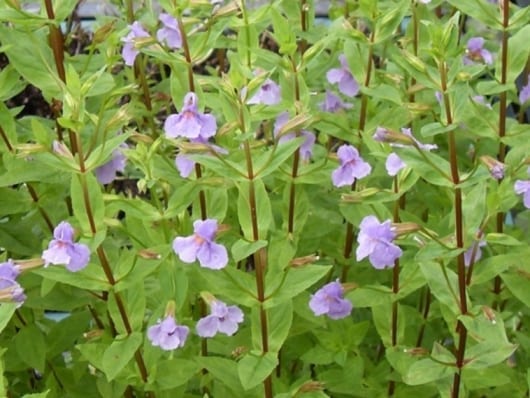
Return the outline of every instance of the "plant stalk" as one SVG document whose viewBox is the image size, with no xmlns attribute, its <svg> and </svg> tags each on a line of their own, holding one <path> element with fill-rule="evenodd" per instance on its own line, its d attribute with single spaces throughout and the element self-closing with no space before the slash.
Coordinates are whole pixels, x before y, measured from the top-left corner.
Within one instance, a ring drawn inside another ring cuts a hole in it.
<svg viewBox="0 0 530 398">
<path fill-rule="evenodd" d="M 464 248 L 463 235 L 462 193 L 459 185 L 460 181 L 457 156 L 455 132 L 452 129 L 448 134 L 451 175 L 454 186 L 455 231 L 457 248 Z M 456 364 L 457 370 L 454 376 L 452 390 L 452 398 L 458 398 L 459 394 L 462 370 L 464 362 L 467 334 L 467 330 L 462 322 L 458 320 L 457 329 L 459 336 L 459 340 L 456 355 Z M 466 283 L 466 271 L 463 252 L 457 256 L 460 313 L 463 315 L 467 314 Z M 443 96 L 443 101 L 445 109 L 447 126 L 453 124 L 453 120 L 450 99 L 447 93 L 447 64 L 441 61 L 439 66 Z"/>
</svg>

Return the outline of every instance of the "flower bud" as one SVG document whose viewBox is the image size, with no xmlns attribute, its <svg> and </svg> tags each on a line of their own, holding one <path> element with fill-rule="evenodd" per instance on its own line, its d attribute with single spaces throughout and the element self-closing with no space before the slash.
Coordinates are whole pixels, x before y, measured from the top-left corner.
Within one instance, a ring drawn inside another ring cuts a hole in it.
<svg viewBox="0 0 530 398">
<path fill-rule="evenodd" d="M 485 165 L 488 169 L 493 178 L 497 180 L 501 180 L 504 176 L 504 171 L 505 167 L 504 163 L 501 162 L 495 159 L 490 156 L 485 155 L 480 157 L 480 159 Z"/>
</svg>

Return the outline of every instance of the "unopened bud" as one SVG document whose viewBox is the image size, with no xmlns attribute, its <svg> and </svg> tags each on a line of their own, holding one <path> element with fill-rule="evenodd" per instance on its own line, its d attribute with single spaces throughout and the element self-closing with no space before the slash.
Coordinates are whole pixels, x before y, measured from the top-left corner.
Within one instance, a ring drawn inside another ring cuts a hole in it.
<svg viewBox="0 0 530 398">
<path fill-rule="evenodd" d="M 295 268 L 304 266 L 308 264 L 314 263 L 314 262 L 319 260 L 319 256 L 317 255 L 307 255 L 309 256 L 300 257 L 292 259 L 290 262 L 291 267 Z"/>
<path fill-rule="evenodd" d="M 145 259 L 160 259 L 161 257 L 162 256 L 158 253 L 152 250 L 148 249 L 142 249 L 138 251 L 138 256 Z"/>
<path fill-rule="evenodd" d="M 15 264 L 21 272 L 27 270 L 40 267 L 44 264 L 44 260 L 41 258 L 32 258 L 34 259 L 22 260 L 16 260 Z"/>
<path fill-rule="evenodd" d="M 52 146 L 53 152 L 60 156 L 70 159 L 74 159 L 73 155 L 68 147 L 62 142 L 55 140 L 54 140 L 52 144 Z"/>
<path fill-rule="evenodd" d="M 345 293 L 352 290 L 356 289 L 360 286 L 356 283 L 354 282 L 348 282 L 346 283 L 342 283 L 341 285 Z"/>
<path fill-rule="evenodd" d="M 419 231 L 422 227 L 417 224 L 412 222 L 404 222 L 402 223 L 395 223 L 392 225 L 393 229 L 396 233 L 397 236 L 400 236 L 410 234 L 410 233 Z"/>
<path fill-rule="evenodd" d="M 504 163 L 501 162 L 494 158 L 490 156 L 485 155 L 480 157 L 480 159 L 485 165 L 488 169 L 493 178 L 497 180 L 501 180 L 504 176 L 504 171 L 505 167 Z"/>
<path fill-rule="evenodd" d="M 209 304 L 216 300 L 215 296 L 209 292 L 205 291 L 201 291 L 203 292 L 200 292 L 200 296 L 205 303 Z"/>
<path fill-rule="evenodd" d="M 164 314 L 165 317 L 172 316 L 170 317 L 174 317 L 175 314 L 176 304 L 174 300 L 171 300 L 167 302 L 166 308 Z"/>
<path fill-rule="evenodd" d="M 231 352 L 231 356 L 236 360 L 242 357 L 248 350 L 248 348 L 244 346 L 238 346 Z"/>
<path fill-rule="evenodd" d="M 405 349 L 404 352 L 413 356 L 424 356 L 429 354 L 429 351 L 422 347 L 413 347 L 415 348 Z"/>
<path fill-rule="evenodd" d="M 394 143 L 398 143 L 408 145 L 414 145 L 415 143 L 412 137 L 397 131 L 390 130 L 382 127 L 377 127 L 377 128 L 373 136 L 374 140 L 379 142 Z"/>
<path fill-rule="evenodd" d="M 496 317 L 495 313 L 493 309 L 487 306 L 482 306 L 482 310 L 484 315 L 492 324 L 496 324 Z"/>
<path fill-rule="evenodd" d="M 103 335 L 104 331 L 105 330 L 99 329 L 95 329 L 84 333 L 83 336 L 85 339 L 90 340 L 98 339 Z"/>
<path fill-rule="evenodd" d="M 306 382 L 298 389 L 298 393 L 304 393 L 316 391 L 323 391 L 325 384 L 323 383 L 324 382 L 311 380 Z"/>
<path fill-rule="evenodd" d="M 363 189 L 363 190 L 346 194 L 341 195 L 341 199 L 343 202 L 352 203 L 361 203 L 367 198 L 371 197 L 380 192 L 379 188 L 375 188 L 371 188 Z"/>
<path fill-rule="evenodd" d="M 106 41 L 107 37 L 111 34 L 114 29 L 114 26 L 116 22 L 117 21 L 113 20 L 112 21 L 102 26 L 95 31 L 93 38 L 93 43 L 96 44 L 102 43 Z"/>
</svg>

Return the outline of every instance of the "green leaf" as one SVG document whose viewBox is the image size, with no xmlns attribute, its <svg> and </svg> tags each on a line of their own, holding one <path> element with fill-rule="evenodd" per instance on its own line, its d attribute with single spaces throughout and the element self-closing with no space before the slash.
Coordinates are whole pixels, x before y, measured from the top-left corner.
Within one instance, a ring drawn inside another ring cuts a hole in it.
<svg viewBox="0 0 530 398">
<path fill-rule="evenodd" d="M 346 296 L 353 304 L 355 308 L 372 307 L 388 303 L 391 301 L 391 290 L 382 286 L 364 286 L 362 287 L 356 288 L 346 294 Z"/>
<path fill-rule="evenodd" d="M 224 384 L 239 396 L 243 396 L 243 388 L 238 373 L 238 364 L 232 360 L 224 358 L 211 356 L 205 357 L 196 357 L 196 361 L 199 365 L 207 370 L 216 379 Z"/>
<path fill-rule="evenodd" d="M 447 0 L 450 4 L 460 10 L 464 14 L 469 16 L 483 23 L 487 26 L 496 30 L 500 30 L 502 27 L 502 23 L 500 19 L 500 14 L 497 6 L 481 0 L 469 0 L 465 1 L 455 0 Z"/>
<path fill-rule="evenodd" d="M 25 398 L 46 398 L 47 396 L 50 391 L 49 389 L 41 393 L 26 394 L 22 397 Z"/>
<path fill-rule="evenodd" d="M 305 137 L 298 137 L 279 144 L 268 150 L 263 154 L 257 157 L 254 168 L 256 176 L 263 178 L 272 173 L 288 160 L 291 155 L 300 147 L 305 140 Z"/>
<path fill-rule="evenodd" d="M 501 275 L 502 279 L 506 286 L 515 297 L 528 307 L 530 307 L 530 289 L 528 288 L 530 281 L 530 274 L 522 270 L 514 270 Z"/>
<path fill-rule="evenodd" d="M 62 22 L 71 15 L 79 1 L 75 0 L 54 0 L 53 3 L 54 9 L 55 21 Z"/>
<path fill-rule="evenodd" d="M 10 43 L 2 48 L 8 57 L 11 65 L 31 84 L 42 90 L 44 96 L 49 102 L 52 98 L 63 99 L 64 86 L 57 74 L 52 51 L 48 43 L 48 28 L 44 27 L 36 31 L 26 32 L 2 25 L 0 28 L 0 43 Z"/>
<path fill-rule="evenodd" d="M 276 306 L 273 310 L 267 311 L 269 330 L 269 350 L 275 352 L 279 352 L 289 334 L 289 333 L 293 319 L 293 305 L 292 300 L 289 300 L 280 305 Z"/>
<path fill-rule="evenodd" d="M 402 1 L 396 4 L 392 4 L 392 9 L 388 10 L 384 10 L 384 12 L 380 13 L 375 22 L 375 26 L 374 33 L 375 31 L 374 43 L 379 43 L 387 39 L 396 32 L 397 28 L 403 21 L 403 19 L 407 12 L 409 12 L 409 5 L 408 1 Z"/>
<path fill-rule="evenodd" d="M 315 265 L 309 265 L 298 268 L 286 268 L 283 272 L 279 274 L 275 272 L 271 276 L 271 272 L 267 272 L 266 279 L 266 300 L 264 304 L 264 308 L 271 308 L 295 297 L 322 278 L 329 272 L 331 266 Z"/>
<path fill-rule="evenodd" d="M 435 123 L 431 123 L 424 125 L 421 129 L 421 135 L 424 137 L 428 137 L 449 132 L 454 130 L 459 126 L 452 124 L 454 125 L 451 125 L 445 126 L 438 122 L 433 122 Z"/>
<path fill-rule="evenodd" d="M 493 233 L 488 233 L 486 236 L 486 241 L 490 244 L 496 244 L 506 246 L 520 246 L 524 243 L 515 238 L 510 235 L 509 235 L 502 233 L 495 233 L 491 232 Z"/>
<path fill-rule="evenodd" d="M 105 351 L 102 362 L 102 369 L 110 382 L 114 379 L 133 357 L 136 351 L 141 345 L 143 338 L 142 334 L 137 332 L 132 333 L 132 334 L 121 339 L 116 339 Z"/>
<path fill-rule="evenodd" d="M 80 175 L 72 176 L 70 188 L 71 192 L 73 212 L 79 223 L 84 234 L 89 236 L 93 235 L 91 220 L 87 211 L 87 207 L 90 206 L 92 218 L 96 231 L 101 230 L 104 224 L 104 203 L 100 185 L 99 185 L 95 176 L 90 173 Z M 85 203 L 86 198 L 90 204 Z M 85 192 L 88 197 L 85 198 Z M 85 189 L 82 188 L 85 184 Z"/>
<path fill-rule="evenodd" d="M 271 225 L 273 218 L 271 205 L 268 193 L 262 180 L 254 180 L 247 182 L 242 182 L 238 185 L 239 193 L 237 203 L 239 221 L 244 235 L 247 240 L 256 240 L 254 233 L 251 206 L 250 202 L 251 194 L 253 194 L 255 202 L 255 211 L 258 233 L 258 239 L 265 238 Z"/>
<path fill-rule="evenodd" d="M 110 290 L 110 286 L 108 282 L 105 278 L 99 267 L 91 267 L 89 266 L 82 270 L 77 272 L 72 272 L 61 266 L 55 266 L 53 265 L 46 268 L 33 270 L 32 272 L 41 276 L 46 279 L 77 287 L 81 289 L 99 291 L 106 291 Z"/>
<path fill-rule="evenodd" d="M 0 207 L 2 216 L 4 216 L 19 213 L 28 212 L 31 206 L 31 198 L 29 193 L 18 190 L 6 188 L 0 188 Z"/>
<path fill-rule="evenodd" d="M 15 338 L 15 345 L 19 356 L 29 367 L 34 368 L 41 372 L 45 372 L 46 348 L 46 342 L 42 331 L 34 324 L 29 324 L 21 329 L 17 334 Z"/>
<path fill-rule="evenodd" d="M 453 377 L 456 370 L 456 367 L 441 364 L 430 359 L 422 359 L 412 364 L 409 369 L 407 374 L 403 378 L 404 382 L 410 385 L 418 385 L 431 383 L 446 378 Z"/>
<path fill-rule="evenodd" d="M 278 363 L 278 359 L 276 354 L 271 352 L 261 354 L 259 353 L 251 352 L 239 361 L 238 366 L 238 374 L 242 385 L 245 390 L 248 390 L 258 385 L 268 376 L 273 372 Z"/>
<path fill-rule="evenodd" d="M 0 333 L 3 331 L 8 324 L 11 319 L 12 316 L 15 312 L 17 308 L 17 303 L 2 303 L 0 306 Z"/>
<path fill-rule="evenodd" d="M 526 64 L 530 54 L 530 46 L 528 46 L 528 39 L 530 36 L 530 25 L 526 25 L 511 36 L 508 40 L 508 48 L 507 71 L 506 82 L 513 82 L 520 74 L 523 70 Z M 495 72 L 497 81 L 501 81 L 502 61 L 502 57 L 498 56 L 496 61 Z"/>
<path fill-rule="evenodd" d="M 174 358 L 175 359 L 159 360 L 156 365 L 156 369 L 149 375 L 149 384 L 156 385 L 156 388 L 163 390 L 172 389 L 178 387 L 187 383 L 194 375 L 200 371 L 200 366 L 194 361 L 184 359 Z"/>
<path fill-rule="evenodd" d="M 260 249 L 265 247 L 268 245 L 268 241 L 260 240 L 252 242 L 241 239 L 235 242 L 231 249 L 233 259 L 236 263 L 250 256 L 256 252 Z"/>
<path fill-rule="evenodd" d="M 419 262 L 420 268 L 430 288 L 433 295 L 442 303 L 449 307 L 454 314 L 460 314 L 460 302 L 458 284 L 458 277 L 455 272 L 447 267 L 434 262 Z"/>
<path fill-rule="evenodd" d="M 459 318 L 463 323 L 467 329 L 469 338 L 476 340 L 478 344 L 467 346 L 465 354 L 465 368 L 479 369 L 491 367 L 502 362 L 512 354 L 516 350 L 517 346 L 509 343 L 506 333 L 504 323 L 501 316 L 497 316 L 491 309 L 494 318 L 487 319 L 483 312 L 478 316 L 473 317 L 469 316 L 460 316 Z"/>
</svg>

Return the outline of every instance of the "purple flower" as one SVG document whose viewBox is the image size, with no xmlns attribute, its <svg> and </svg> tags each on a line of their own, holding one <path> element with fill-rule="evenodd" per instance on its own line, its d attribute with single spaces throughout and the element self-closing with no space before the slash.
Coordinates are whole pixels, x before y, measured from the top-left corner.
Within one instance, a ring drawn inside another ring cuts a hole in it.
<svg viewBox="0 0 530 398">
<path fill-rule="evenodd" d="M 271 79 L 267 78 L 262 85 L 256 94 L 251 98 L 247 102 L 247 104 L 258 104 L 273 105 L 278 104 L 281 100 L 281 88 Z"/>
<path fill-rule="evenodd" d="M 421 150 L 429 151 L 438 149 L 438 146 L 435 144 L 424 144 L 420 142 L 413 136 L 410 128 L 401 128 L 401 132 L 405 135 L 411 138 L 417 145 Z M 394 143 L 390 145 L 396 147 L 406 147 L 406 145 L 398 144 Z"/>
<path fill-rule="evenodd" d="M 124 59 L 126 65 L 129 66 L 135 65 L 134 64 L 135 59 L 139 52 L 135 47 L 135 39 L 145 37 L 149 37 L 149 35 L 143 28 L 141 24 L 137 20 L 131 25 L 129 26 L 131 30 L 122 40 L 124 43 L 122 51 L 122 56 Z"/>
<path fill-rule="evenodd" d="M 515 184 L 514 185 L 514 189 L 517 194 L 523 194 L 523 203 L 526 208 L 530 209 L 530 180 L 516 180 Z"/>
<path fill-rule="evenodd" d="M 473 262 L 473 264 L 477 262 L 481 259 L 482 255 L 482 252 L 481 247 L 487 246 L 485 241 L 481 239 L 482 240 L 474 241 L 473 243 L 469 249 L 464 253 L 464 263 L 466 267 L 469 267 Z"/>
<path fill-rule="evenodd" d="M 19 303 L 19 307 L 25 301 L 26 297 L 23 289 L 17 281 L 16 283 L 16 279 L 20 273 L 20 268 L 10 259 L 6 262 L 0 263 L 0 301 L 4 301 L 13 302 Z"/>
<path fill-rule="evenodd" d="M 350 145 L 345 144 L 338 148 L 337 154 L 340 162 L 340 166 L 332 172 L 332 179 L 334 186 L 339 187 L 353 184 L 356 179 L 360 179 L 370 174 L 372 167 L 361 158 L 356 148 Z"/>
<path fill-rule="evenodd" d="M 529 99 L 530 101 L 530 75 L 528 75 L 527 80 L 527 84 L 524 86 L 522 88 L 519 94 L 519 101 L 520 105 L 521 105 L 525 104 Z"/>
<path fill-rule="evenodd" d="M 316 316 L 319 316 L 325 314 L 332 319 L 340 319 L 349 316 L 352 310 L 352 303 L 346 299 L 344 299 L 344 290 L 337 278 L 337 281 L 326 284 L 314 294 L 311 297 L 309 304 L 310 308 Z"/>
<path fill-rule="evenodd" d="M 95 173 L 98 180 L 101 184 L 109 184 L 116 178 L 117 172 L 123 172 L 127 163 L 127 159 L 121 150 L 119 148 L 113 151 L 111 159 L 103 165 L 95 169 Z M 122 148 L 127 148 L 127 144 L 123 143 L 119 146 Z"/>
<path fill-rule="evenodd" d="M 45 268 L 50 264 L 64 264 L 69 271 L 76 272 L 86 267 L 90 258 L 90 249 L 85 244 L 75 243 L 73 242 L 74 230 L 70 224 L 64 221 L 63 220 L 54 230 L 54 238 L 49 244 L 48 249 L 42 253 L 42 257 L 45 261 Z"/>
<path fill-rule="evenodd" d="M 399 156 L 395 153 L 392 153 L 387 157 L 385 165 L 387 172 L 390 176 L 396 176 L 400 170 L 407 166 L 406 165 Z"/>
<path fill-rule="evenodd" d="M 371 215 L 363 218 L 360 227 L 360 231 L 357 240 L 359 245 L 356 251 L 356 259 L 359 261 L 367 257 L 375 269 L 381 269 L 394 266 L 394 261 L 402 255 L 402 250 L 392 242 L 397 237 L 390 220 L 380 223 L 376 216 Z"/>
<path fill-rule="evenodd" d="M 231 336 L 237 331 L 239 323 L 243 322 L 244 315 L 240 308 L 236 306 L 227 306 L 225 303 L 218 300 L 213 300 L 210 305 L 211 309 L 211 314 L 199 320 L 196 326 L 197 334 L 201 337 L 213 337 L 219 332 Z"/>
<path fill-rule="evenodd" d="M 185 96 L 181 113 L 170 115 L 166 120 L 164 126 L 166 137 L 170 138 L 185 137 L 191 139 L 196 139 L 198 138 L 206 140 L 215 135 L 217 128 L 217 124 L 214 115 L 199 113 L 197 104 L 198 100 L 196 94 L 192 92 L 188 92 Z"/>
<path fill-rule="evenodd" d="M 159 15 L 159 19 L 164 26 L 157 31 L 157 38 L 159 42 L 166 42 L 167 46 L 172 49 L 176 49 L 181 48 L 182 44 L 182 40 L 177 20 L 173 17 L 167 13 L 163 13 Z"/>
<path fill-rule="evenodd" d="M 18 265 L 17 265 L 10 259 L 6 262 L 4 262 L 0 263 L 0 278 L 3 279 L 15 280 L 20 273 L 20 269 Z"/>
<path fill-rule="evenodd" d="M 174 317 L 170 315 L 163 320 L 158 320 L 158 323 L 148 328 L 147 335 L 153 346 L 158 346 L 162 349 L 168 351 L 184 346 L 189 332 L 189 327 L 182 325 L 177 325 Z"/>
<path fill-rule="evenodd" d="M 19 283 L 14 280 L 0 277 L 0 302 L 13 302 L 18 303 L 19 308 L 25 300 L 27 296 L 24 294 L 24 290 Z"/>
<path fill-rule="evenodd" d="M 175 252 L 184 263 L 192 263 L 197 260 L 202 267 L 213 269 L 222 269 L 228 264 L 228 255 L 225 247 L 214 242 L 214 240 L 218 227 L 217 221 L 213 219 L 207 219 L 203 221 L 199 220 L 194 222 L 194 234 L 188 237 L 176 237 L 173 243 L 173 248 Z"/>
<path fill-rule="evenodd" d="M 353 107 L 353 104 L 343 102 L 340 97 L 336 95 L 332 92 L 326 89 L 325 101 L 319 104 L 321 110 L 325 112 L 335 113 L 343 109 L 349 109 Z"/>
<path fill-rule="evenodd" d="M 179 172 L 180 176 L 183 178 L 188 178 L 191 174 L 193 171 L 195 167 L 195 161 L 183 154 L 178 154 L 175 159 L 175 163 L 176 167 Z"/>
<path fill-rule="evenodd" d="M 334 68 L 329 70 L 326 75 L 328 82 L 332 84 L 338 83 L 339 91 L 348 96 L 353 97 L 357 95 L 360 89 L 359 85 L 351 73 L 345 56 L 344 54 L 339 55 L 339 59 L 341 66 L 340 68 Z"/>
<path fill-rule="evenodd" d="M 492 64 L 493 60 L 492 55 L 489 51 L 483 48 L 484 42 L 485 40 L 481 37 L 473 37 L 468 40 L 467 45 L 466 54 L 463 59 L 464 65 L 472 65 L 478 63 Z"/>
<path fill-rule="evenodd" d="M 306 130 L 300 130 L 300 136 L 306 138 L 300 147 L 300 155 L 302 160 L 308 161 L 312 155 L 313 146 L 315 145 L 316 138 L 314 134 Z M 282 112 L 277 118 L 274 125 L 274 135 L 276 138 L 279 132 L 289 119 L 289 112 Z M 278 141 L 279 144 L 295 139 L 297 135 L 293 132 L 282 134 Z"/>
</svg>

